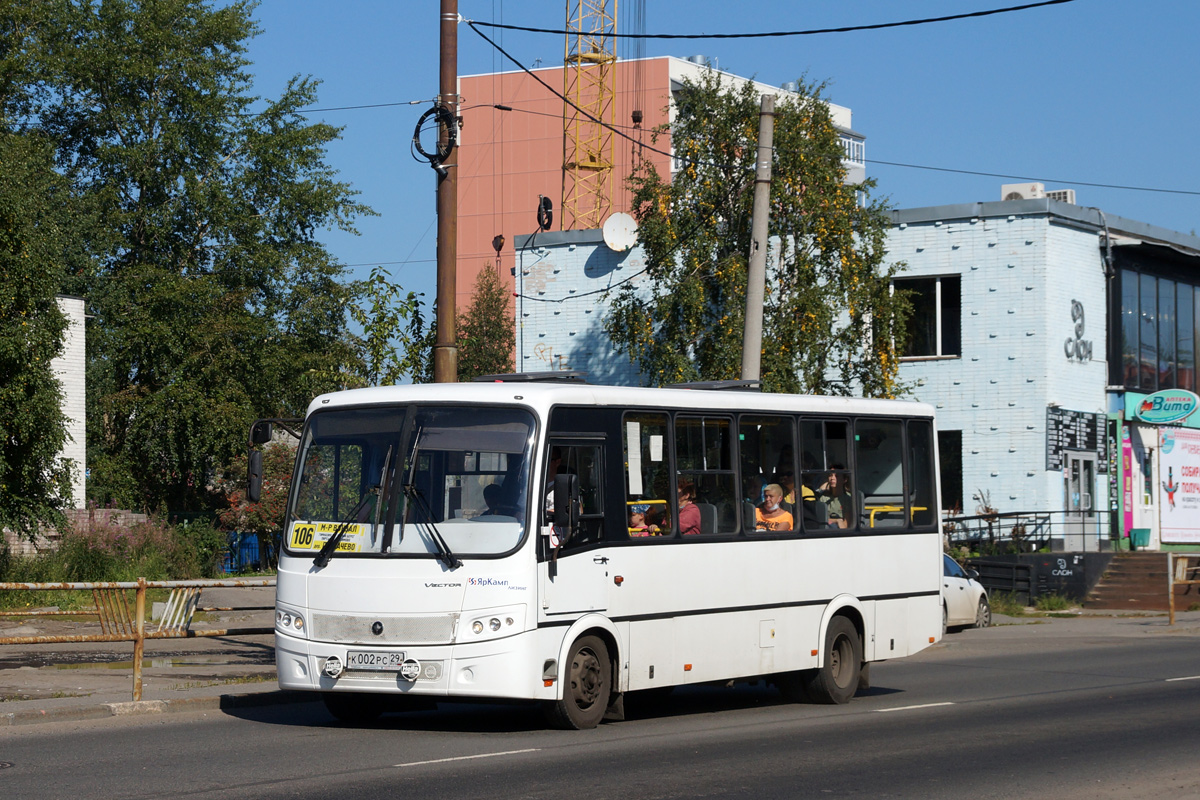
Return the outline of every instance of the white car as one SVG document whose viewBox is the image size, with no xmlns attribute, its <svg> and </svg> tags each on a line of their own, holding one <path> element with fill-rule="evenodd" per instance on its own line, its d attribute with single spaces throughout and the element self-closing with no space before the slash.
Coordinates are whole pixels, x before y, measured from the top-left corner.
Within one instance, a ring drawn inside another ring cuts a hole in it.
<svg viewBox="0 0 1200 800">
<path fill-rule="evenodd" d="M 986 591 L 976 579 L 979 575 L 973 570 L 967 572 L 949 556 L 944 554 L 943 601 L 943 633 L 947 627 L 972 626 L 984 628 L 991 624 L 991 611 Z"/>
</svg>

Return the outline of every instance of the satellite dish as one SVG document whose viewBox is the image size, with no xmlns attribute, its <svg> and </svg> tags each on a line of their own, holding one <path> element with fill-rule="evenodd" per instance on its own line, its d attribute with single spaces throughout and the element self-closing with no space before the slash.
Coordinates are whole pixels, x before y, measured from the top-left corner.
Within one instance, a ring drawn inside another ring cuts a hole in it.
<svg viewBox="0 0 1200 800">
<path fill-rule="evenodd" d="M 604 223 L 602 231 L 605 244 L 612 250 L 618 252 L 625 252 L 632 248 L 637 240 L 637 228 L 635 220 L 628 213 L 618 212 L 610 215 Z"/>
</svg>

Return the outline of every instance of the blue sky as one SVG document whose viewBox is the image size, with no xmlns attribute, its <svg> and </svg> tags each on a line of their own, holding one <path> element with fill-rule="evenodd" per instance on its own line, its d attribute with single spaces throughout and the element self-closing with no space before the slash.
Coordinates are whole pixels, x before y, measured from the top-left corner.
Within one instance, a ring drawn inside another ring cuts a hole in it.
<svg viewBox="0 0 1200 800">
<path fill-rule="evenodd" d="M 1079 204 L 1186 233 L 1200 229 L 1200 196 L 1098 188 L 1071 181 L 1200 192 L 1196 84 L 1200 69 L 1194 41 L 1200 27 L 1200 3 L 1183 0 L 1076 0 L 1067 4 L 981 18 L 878 31 L 753 40 L 647 41 L 646 56 L 705 54 L 717 60 L 719 68 L 776 85 L 801 77 L 829 82 L 828 99 L 853 109 L 853 128 L 867 137 L 867 159 L 1035 178 L 1052 188 L 1075 188 Z M 257 94 L 276 97 L 293 74 L 310 75 L 322 81 L 319 108 L 416 101 L 421 105 L 323 112 L 313 116 L 344 128 L 343 138 L 329 149 L 329 162 L 381 216 L 359 220 L 360 237 L 329 232 L 324 241 L 359 276 L 381 263 L 403 287 L 435 295 L 435 173 L 408 155 L 413 126 L 438 90 L 438 0 L 264 0 L 254 13 L 263 31 L 249 47 Z M 896 21 L 1017 5 L 1019 0 L 830 0 L 731 2 L 727 0 L 646 0 L 646 33 L 718 33 L 808 29 Z M 902 208 L 1000 199 L 999 186 L 1014 180 L 869 164 L 868 173 L 893 206 Z M 555 28 L 564 26 L 566 0 L 459 0 L 459 12 L 468 19 Z M 562 64 L 562 36 L 496 31 L 493 37 L 525 64 Z M 459 73 L 472 74 L 508 70 L 510 65 L 467 26 L 459 25 Z"/>
</svg>

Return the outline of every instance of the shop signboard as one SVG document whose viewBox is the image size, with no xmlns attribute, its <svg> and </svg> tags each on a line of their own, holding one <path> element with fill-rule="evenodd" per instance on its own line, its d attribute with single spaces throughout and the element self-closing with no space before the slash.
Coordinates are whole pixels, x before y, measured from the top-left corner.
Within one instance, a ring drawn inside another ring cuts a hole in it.
<svg viewBox="0 0 1200 800">
<path fill-rule="evenodd" d="M 1158 430 L 1159 452 L 1159 478 L 1160 540 L 1165 543 L 1200 543 L 1200 430 L 1187 428 L 1163 427 Z"/>
<path fill-rule="evenodd" d="M 1136 417 L 1147 424 L 1158 425 L 1168 425 L 1181 422 L 1195 412 L 1200 402 L 1200 397 L 1191 391 L 1180 389 L 1166 389 L 1146 396 L 1136 406 Z"/>
</svg>

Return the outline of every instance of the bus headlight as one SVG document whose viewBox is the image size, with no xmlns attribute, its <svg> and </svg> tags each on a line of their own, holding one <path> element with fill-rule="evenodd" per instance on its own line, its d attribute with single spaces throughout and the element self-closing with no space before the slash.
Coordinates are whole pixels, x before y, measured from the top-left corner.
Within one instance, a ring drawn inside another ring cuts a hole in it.
<svg viewBox="0 0 1200 800">
<path fill-rule="evenodd" d="M 302 615 L 298 612 L 285 608 L 277 606 L 275 624 L 276 629 L 282 632 L 292 635 L 304 635 L 305 631 L 305 621 Z"/>
<path fill-rule="evenodd" d="M 472 636 L 459 641 L 474 641 L 476 637 L 486 640 L 518 634 L 524 631 L 525 605 L 487 609 L 478 611 L 482 615 L 477 618 L 472 619 L 469 626 Z"/>
</svg>

